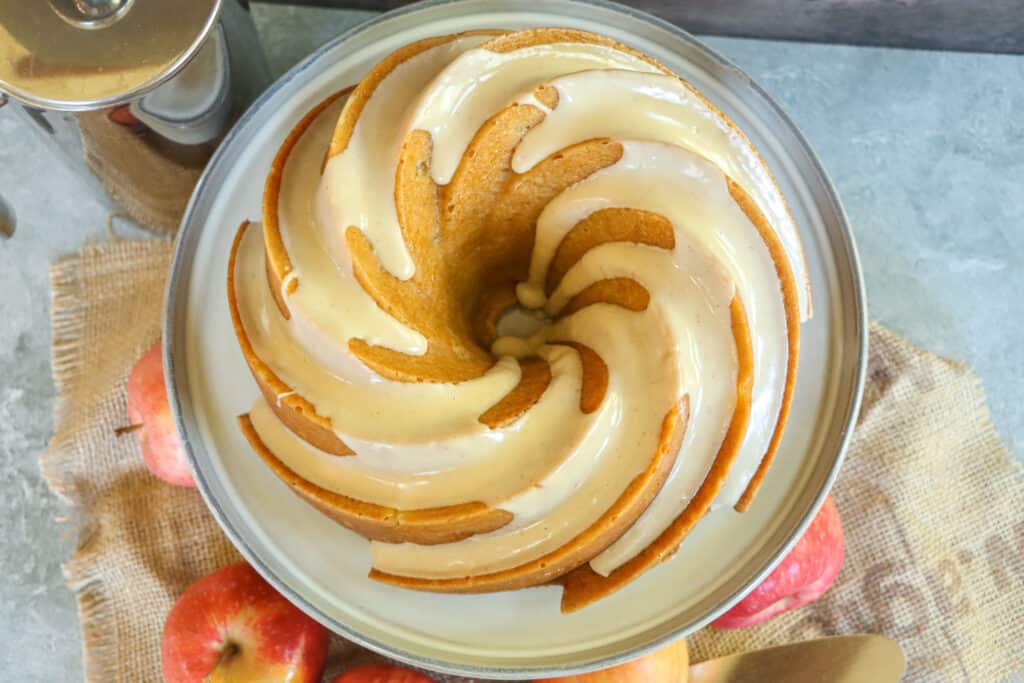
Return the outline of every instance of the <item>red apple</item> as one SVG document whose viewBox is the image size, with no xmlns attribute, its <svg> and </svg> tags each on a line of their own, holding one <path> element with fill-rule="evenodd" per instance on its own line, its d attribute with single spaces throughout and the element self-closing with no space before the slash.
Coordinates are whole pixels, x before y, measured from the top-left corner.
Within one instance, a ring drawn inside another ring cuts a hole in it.
<svg viewBox="0 0 1024 683">
<path fill-rule="evenodd" d="M 829 495 L 808 528 L 789 553 L 768 577 L 740 602 L 712 623 L 714 627 L 722 629 L 743 628 L 763 622 L 785 612 L 799 608 L 821 597 L 833 583 L 839 572 L 844 558 L 844 538 L 838 512 L 833 501 Z"/>
<path fill-rule="evenodd" d="M 343 673 L 334 679 L 331 683 L 435 683 L 433 679 L 423 674 L 400 666 L 389 664 L 374 663 L 358 666 Z"/>
<path fill-rule="evenodd" d="M 162 647 L 162 664 L 165 681 L 169 683 L 313 683 L 319 680 L 326 660 L 329 636 L 327 630 L 291 604 L 267 583 L 245 562 L 220 569 L 194 582 L 171 608 L 164 625 Z"/>
<path fill-rule="evenodd" d="M 171 415 L 163 369 L 161 347 L 159 341 L 136 362 L 129 376 L 127 386 L 127 412 L 131 427 L 124 429 L 136 432 L 144 461 L 152 473 L 164 481 L 181 486 L 195 486 L 185 453 Z"/>
<path fill-rule="evenodd" d="M 131 112 L 130 105 L 120 105 L 108 111 L 108 118 L 116 123 L 130 127 L 140 126 L 143 123 Z"/>
<path fill-rule="evenodd" d="M 552 683 L 685 683 L 688 676 L 688 651 L 684 640 L 680 640 L 654 652 L 616 667 L 590 673 L 543 680 Z"/>
</svg>

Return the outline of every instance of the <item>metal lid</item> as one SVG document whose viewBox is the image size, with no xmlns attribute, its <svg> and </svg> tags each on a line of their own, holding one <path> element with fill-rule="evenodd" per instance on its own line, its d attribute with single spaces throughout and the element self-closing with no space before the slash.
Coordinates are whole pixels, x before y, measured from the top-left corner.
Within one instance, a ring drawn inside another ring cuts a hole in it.
<svg viewBox="0 0 1024 683">
<path fill-rule="evenodd" d="M 184 2 L 160 0 L 0 0 L 0 89 L 29 104 L 49 109 L 76 110 L 94 109 L 121 103 L 134 98 L 171 77 L 194 55 L 216 21 L 222 0 L 188 0 Z"/>
</svg>

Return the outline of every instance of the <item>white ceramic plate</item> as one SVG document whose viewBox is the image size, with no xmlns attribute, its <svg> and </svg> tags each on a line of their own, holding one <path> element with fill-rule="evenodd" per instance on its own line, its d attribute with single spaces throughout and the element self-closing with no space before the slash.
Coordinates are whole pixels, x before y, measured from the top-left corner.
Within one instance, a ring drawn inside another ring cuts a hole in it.
<svg viewBox="0 0 1024 683">
<path fill-rule="evenodd" d="M 390 656 L 439 670 L 498 678 L 550 675 L 612 665 L 702 626 L 740 598 L 771 569 L 810 519 L 833 480 L 857 410 L 866 354 L 866 331 L 862 284 L 850 232 L 829 181 L 803 138 L 780 110 L 745 74 L 675 27 L 619 6 L 574 0 L 459 0 L 415 6 L 384 16 L 334 40 L 289 72 L 252 107 L 224 142 L 200 182 L 183 223 L 168 291 L 165 354 L 173 407 L 203 496 L 230 538 L 262 574 L 303 609 L 335 631 Z M 325 518 L 290 493 L 250 449 L 236 426 L 235 416 L 248 410 L 257 393 L 232 332 L 225 292 L 228 252 L 235 229 L 243 219 L 259 219 L 263 182 L 276 149 L 296 120 L 323 97 L 358 80 L 372 65 L 395 48 L 423 37 L 482 27 L 511 29 L 537 25 L 570 26 L 606 34 L 657 58 L 696 85 L 750 135 L 778 178 L 802 233 L 813 284 L 816 315 L 803 328 L 799 378 L 792 415 L 779 454 L 756 501 L 746 515 L 722 509 L 705 518 L 674 557 L 613 596 L 573 615 L 560 615 L 558 589 L 542 588 L 482 596 L 444 596 L 406 591 L 369 581 L 369 543 Z"/>
</svg>

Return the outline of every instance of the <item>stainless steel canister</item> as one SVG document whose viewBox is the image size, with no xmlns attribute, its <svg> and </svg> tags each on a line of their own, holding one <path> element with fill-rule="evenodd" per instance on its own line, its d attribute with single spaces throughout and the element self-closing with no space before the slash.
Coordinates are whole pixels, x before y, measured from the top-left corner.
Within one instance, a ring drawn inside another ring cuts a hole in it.
<svg viewBox="0 0 1024 683">
<path fill-rule="evenodd" d="M 245 0 L 190 0 L 185 3 L 149 0 L 0 0 L 0 96 L 10 95 L 6 108 L 25 118 L 80 174 L 114 210 L 157 232 L 174 232 L 199 175 L 226 129 L 270 82 L 269 72 Z"/>
</svg>

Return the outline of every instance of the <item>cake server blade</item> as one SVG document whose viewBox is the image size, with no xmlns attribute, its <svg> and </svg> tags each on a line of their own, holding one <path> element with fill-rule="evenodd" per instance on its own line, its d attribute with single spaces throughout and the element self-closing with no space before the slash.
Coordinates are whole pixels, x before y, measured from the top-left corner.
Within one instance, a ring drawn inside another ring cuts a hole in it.
<svg viewBox="0 0 1024 683">
<path fill-rule="evenodd" d="M 902 648 L 896 641 L 883 636 L 866 634 L 822 638 L 719 658 L 699 663 L 690 667 L 688 683 L 761 683 L 771 681 L 785 681 L 789 683 L 886 683 L 899 681 L 905 670 L 906 663 Z"/>
</svg>

